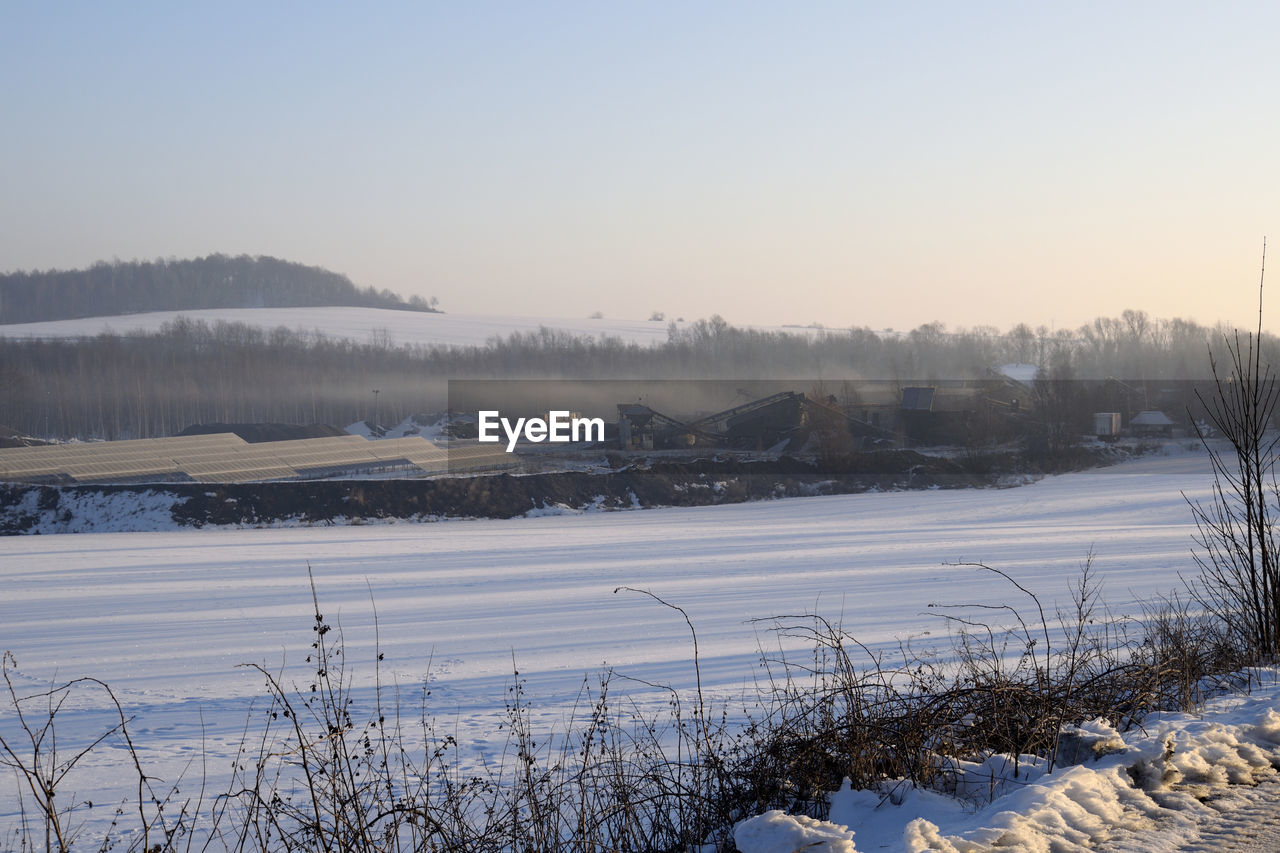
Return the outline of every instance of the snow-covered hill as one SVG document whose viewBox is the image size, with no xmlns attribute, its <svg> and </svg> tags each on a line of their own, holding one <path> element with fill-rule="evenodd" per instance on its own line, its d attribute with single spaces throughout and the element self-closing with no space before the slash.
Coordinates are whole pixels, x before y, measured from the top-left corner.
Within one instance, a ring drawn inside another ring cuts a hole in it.
<svg viewBox="0 0 1280 853">
<path fill-rule="evenodd" d="M 668 322 L 638 320 L 530 317 L 496 315 L 443 314 L 349 307 L 314 307 L 306 308 L 223 309 L 159 312 L 23 324 L 0 325 L 0 338 L 61 338 L 94 336 L 108 331 L 117 334 L 157 332 L 164 323 L 181 317 L 212 324 L 220 321 L 240 323 L 266 328 L 286 327 L 292 330 L 319 331 L 328 336 L 362 341 L 383 340 L 396 344 L 482 345 L 494 336 L 505 337 L 515 332 L 534 333 L 544 327 L 582 337 L 613 337 L 643 345 L 665 342 L 668 337 Z M 766 327 L 770 330 L 802 334 L 814 331 L 798 327 Z M 684 328 L 689 324 L 677 321 L 677 327 Z"/>
</svg>

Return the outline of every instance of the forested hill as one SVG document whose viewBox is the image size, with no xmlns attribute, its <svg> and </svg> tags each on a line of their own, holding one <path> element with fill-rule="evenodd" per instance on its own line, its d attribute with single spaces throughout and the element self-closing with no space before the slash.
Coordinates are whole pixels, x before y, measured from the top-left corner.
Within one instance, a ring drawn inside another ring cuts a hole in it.
<svg viewBox="0 0 1280 853">
<path fill-rule="evenodd" d="M 16 272 L 0 275 L 0 324 L 8 324 L 146 312 L 222 308 L 347 306 L 434 311 L 435 300 L 415 296 L 407 301 L 391 291 L 357 287 L 347 276 L 319 268 L 262 256 L 255 257 L 215 254 L 190 260 L 129 261 L 99 262 L 85 270 Z"/>
</svg>

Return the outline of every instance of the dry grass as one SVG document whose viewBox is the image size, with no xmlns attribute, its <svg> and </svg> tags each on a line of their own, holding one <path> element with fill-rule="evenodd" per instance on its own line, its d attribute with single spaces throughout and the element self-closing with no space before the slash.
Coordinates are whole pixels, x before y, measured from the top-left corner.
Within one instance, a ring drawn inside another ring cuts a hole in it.
<svg viewBox="0 0 1280 853">
<path fill-rule="evenodd" d="M 83 679 L 25 694 L 11 681 L 12 655 L 3 660 L 9 707 L 22 737 L 0 740 L 0 754 L 23 786 L 23 821 L 0 844 L 9 850 L 484 851 L 732 851 L 733 822 L 771 807 L 823 817 L 827 794 L 849 778 L 855 786 L 891 792 L 902 785 L 954 791 L 959 762 L 996 754 L 1058 762 L 1063 725 L 1103 717 L 1122 727 L 1137 725 L 1152 709 L 1191 708 L 1248 661 L 1221 625 L 1174 596 L 1150 603 L 1140 618 L 1120 619 L 1101 611 L 1090 563 L 1085 562 L 1069 608 L 1049 614 L 1035 596 L 998 568 L 974 564 L 973 570 L 1001 574 L 1022 606 L 982 604 L 937 609 L 952 638 L 947 648 L 914 650 L 905 641 L 891 659 L 864 646 L 839 626 L 810 614 L 776 619 L 777 631 L 808 639 L 813 653 L 804 660 L 766 658 L 765 681 L 733 714 L 704 700 L 700 686 L 689 696 L 670 689 L 666 712 L 643 711 L 620 695 L 611 672 L 584 686 L 566 732 L 536 731 L 524 682 L 516 669 L 506 699 L 506 749 L 499 760 L 476 772 L 464 772 L 458 745 L 433 719 L 425 687 L 414 706 L 379 685 L 370 704 L 357 702 L 341 639 L 316 607 L 311 632 L 309 683 L 287 686 L 281 674 L 256 666 L 268 698 L 247 722 L 231 785 L 213 796 L 153 790 L 132 741 L 128 719 L 105 683 Z M 138 791 L 105 832 L 86 822 L 85 806 L 58 796 L 79 760 L 108 743 L 130 757 Z M 105 691 L 119 718 L 94 741 L 66 755 L 55 750 L 58 715 L 71 694 L 86 689 Z M 623 590 L 679 612 L 689 624 L 695 672 L 698 666 L 696 629 L 682 609 L 644 590 Z"/>
</svg>

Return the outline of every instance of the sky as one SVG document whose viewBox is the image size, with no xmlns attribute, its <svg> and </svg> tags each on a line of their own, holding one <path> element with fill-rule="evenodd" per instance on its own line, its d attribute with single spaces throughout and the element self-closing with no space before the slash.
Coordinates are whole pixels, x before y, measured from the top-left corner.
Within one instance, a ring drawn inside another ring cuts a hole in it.
<svg viewBox="0 0 1280 853">
<path fill-rule="evenodd" d="M 0 2 L 0 271 L 82 267 L 99 260 L 235 254 L 268 255 L 345 272 L 356 284 L 437 298 L 445 311 L 643 319 L 658 311 L 692 320 L 717 313 L 734 323 L 912 328 L 924 323 L 1069 328 L 1132 308 L 1159 318 L 1253 324 L 1264 237 L 1280 251 L 1280 110 L 1273 105 L 1280 72 L 1280 4 L 1148 2 L 564 2 L 58 2 Z"/>
</svg>

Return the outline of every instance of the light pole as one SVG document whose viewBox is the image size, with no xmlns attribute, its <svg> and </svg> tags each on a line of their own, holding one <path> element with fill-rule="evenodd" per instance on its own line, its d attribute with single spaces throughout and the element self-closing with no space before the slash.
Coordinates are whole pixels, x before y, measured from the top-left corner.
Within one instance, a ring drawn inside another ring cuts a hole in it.
<svg viewBox="0 0 1280 853">
<path fill-rule="evenodd" d="M 381 390 L 376 388 L 372 390 L 375 402 L 373 421 L 372 427 L 376 430 L 378 425 L 378 396 Z"/>
</svg>

